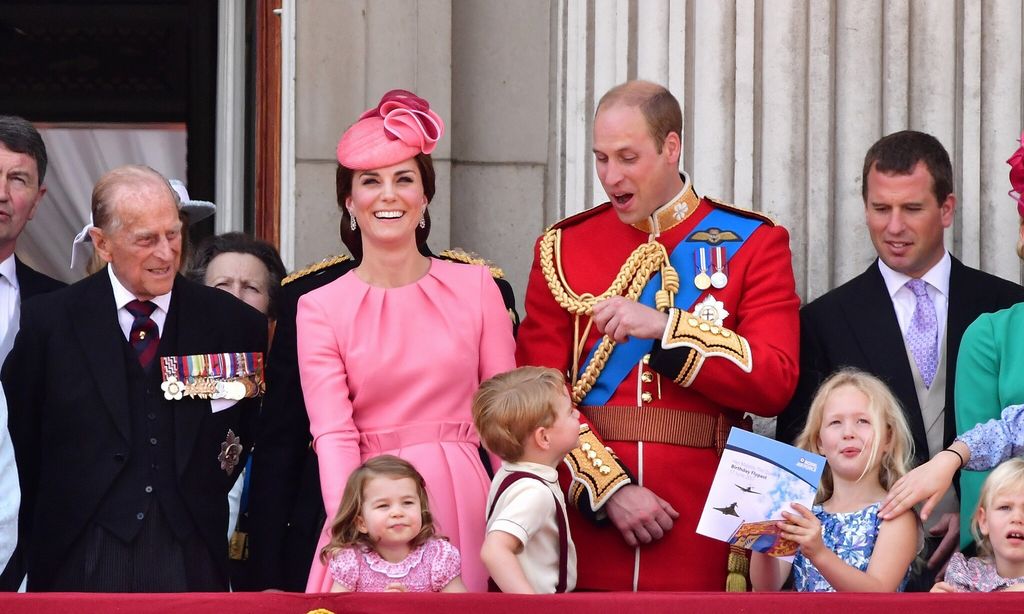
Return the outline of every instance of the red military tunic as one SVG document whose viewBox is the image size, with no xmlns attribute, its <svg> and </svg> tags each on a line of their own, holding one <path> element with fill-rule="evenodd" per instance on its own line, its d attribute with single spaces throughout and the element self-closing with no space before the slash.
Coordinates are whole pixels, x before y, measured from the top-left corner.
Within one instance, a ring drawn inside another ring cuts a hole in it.
<svg viewBox="0 0 1024 614">
<path fill-rule="evenodd" d="M 688 304 L 671 310 L 668 332 L 622 381 L 604 407 L 580 409 L 592 415 L 606 409 L 679 415 L 672 411 L 692 412 L 713 418 L 724 416 L 733 424 L 746 412 L 773 417 L 785 407 L 795 388 L 798 372 L 798 307 L 787 231 L 764 218 L 737 252 L 728 254 L 728 282 L 724 288 L 703 291 L 698 302 L 713 294 L 729 313 L 720 326 L 711 327 L 687 313 Z M 602 437 L 608 451 L 591 435 L 570 456 L 571 477 L 588 487 L 581 496 L 577 485 L 576 502 L 592 516 L 620 486 L 634 481 L 668 501 L 681 515 L 670 532 L 656 542 L 631 549 L 611 523 L 594 524 L 574 509 L 570 511 L 571 534 L 578 550 L 578 590 L 725 590 L 729 545 L 694 533 L 720 456 L 714 446 L 696 447 L 652 442 Z M 634 227 L 622 223 L 608 203 L 557 223 L 549 232 L 562 231 L 553 259 L 559 275 L 544 274 L 539 239 L 526 296 L 526 316 L 518 335 L 517 364 L 542 365 L 572 374 L 575 317 L 555 300 L 550 283 L 580 295 L 604 293 L 634 250 L 653 235 L 670 252 L 685 239 L 706 241 L 709 246 L 729 228 L 706 229 L 701 222 L 714 208 L 733 208 L 697 197 L 688 181 L 683 194 Z M 591 326 L 579 359 L 580 365 L 602 335 Z M 694 284 L 695 269 L 679 267 L 680 286 Z M 581 315 L 578 331 L 581 336 L 590 317 Z M 597 435 L 601 437 L 600 421 L 589 419 Z M 755 213 L 733 209 L 739 215 L 761 217 Z"/>
</svg>

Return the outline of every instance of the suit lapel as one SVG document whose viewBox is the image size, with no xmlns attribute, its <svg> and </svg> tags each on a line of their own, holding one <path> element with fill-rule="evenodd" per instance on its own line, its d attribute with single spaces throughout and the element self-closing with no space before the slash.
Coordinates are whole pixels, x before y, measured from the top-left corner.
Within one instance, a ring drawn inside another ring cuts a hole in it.
<svg viewBox="0 0 1024 614">
<path fill-rule="evenodd" d="M 195 336 L 200 326 L 195 314 L 188 309 L 195 304 L 191 299 L 190 289 L 180 276 L 176 280 L 159 349 L 158 356 L 173 356 L 190 354 L 189 349 L 196 347 Z M 174 418 L 175 442 L 175 457 L 178 476 L 182 475 L 192 455 L 204 417 L 210 413 L 210 401 L 186 397 L 179 401 L 171 401 L 165 402 L 172 407 Z"/>
<path fill-rule="evenodd" d="M 872 373 L 887 373 L 895 375 L 885 382 L 903 405 L 904 412 L 912 433 L 916 450 L 927 450 L 927 439 L 911 368 L 891 298 L 875 260 L 864 273 L 858 277 L 859 282 L 850 294 L 849 299 L 843 306 L 848 321 L 864 323 L 859 326 L 851 326 L 863 354 L 870 365 Z"/>
<path fill-rule="evenodd" d="M 68 306 L 72 327 L 79 340 L 87 367 L 91 373 L 101 397 L 117 428 L 126 440 L 130 440 L 130 412 L 125 379 L 126 368 L 124 357 L 124 337 L 117 318 L 117 310 L 113 297 L 113 292 L 107 272 L 103 270 L 89 278 L 82 288 L 83 294 L 81 302 Z"/>
<path fill-rule="evenodd" d="M 951 441 L 956 434 L 954 403 L 955 375 L 960 342 L 965 330 L 983 310 L 976 305 L 974 299 L 976 288 L 970 287 L 969 269 L 956 258 L 952 258 L 950 274 L 949 294 L 947 302 L 946 353 L 946 388 L 944 414 L 944 445 Z"/>
</svg>

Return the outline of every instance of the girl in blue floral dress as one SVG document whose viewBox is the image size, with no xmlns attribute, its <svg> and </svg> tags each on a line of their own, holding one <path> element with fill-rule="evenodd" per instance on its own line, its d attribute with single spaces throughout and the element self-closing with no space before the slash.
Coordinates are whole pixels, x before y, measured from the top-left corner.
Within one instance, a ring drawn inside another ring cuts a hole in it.
<svg viewBox="0 0 1024 614">
<path fill-rule="evenodd" d="M 812 402 L 805 427 L 796 442 L 799 447 L 825 456 L 828 462 L 812 509 L 793 503 L 793 513 L 783 512 L 784 520 L 778 523 L 781 537 L 797 543 L 800 548 L 791 563 L 759 552 L 752 552 L 750 572 L 753 590 L 774 591 L 782 588 L 792 568 L 794 590 L 823 592 L 830 591 L 886 592 L 900 591 L 904 588 L 911 564 L 919 549 L 920 529 L 916 514 L 908 513 L 883 522 L 878 516 L 879 506 L 890 486 L 905 474 L 913 456 L 913 445 L 909 430 L 897 400 L 879 379 L 855 369 L 843 369 L 825 381 Z"/>
</svg>

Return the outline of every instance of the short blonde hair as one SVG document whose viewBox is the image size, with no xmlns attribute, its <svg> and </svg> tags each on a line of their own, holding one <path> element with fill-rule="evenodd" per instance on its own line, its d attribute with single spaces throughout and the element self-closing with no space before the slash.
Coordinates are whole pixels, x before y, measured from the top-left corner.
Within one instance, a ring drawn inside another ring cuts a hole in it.
<svg viewBox="0 0 1024 614">
<path fill-rule="evenodd" d="M 553 368 L 527 366 L 499 374 L 483 382 L 473 398 L 472 409 L 474 424 L 486 448 L 508 462 L 515 462 L 522 457 L 526 438 L 538 428 L 551 426 L 557 417 L 558 402 L 568 395 L 564 376 Z"/>
<path fill-rule="evenodd" d="M 983 557 L 991 559 L 993 555 L 991 542 L 988 536 L 981 533 L 979 519 L 980 510 L 984 509 L 988 513 L 994 498 L 1008 491 L 1024 491 L 1024 458 L 1014 458 L 1000 464 L 989 475 L 984 482 L 980 492 L 977 506 L 971 520 L 971 531 L 976 542 L 978 554 Z"/>
<path fill-rule="evenodd" d="M 868 400 L 868 411 L 872 418 L 873 439 L 867 463 L 861 478 L 875 465 L 884 441 L 889 440 L 890 444 L 887 450 L 881 454 L 879 472 L 879 483 L 887 491 L 897 480 L 908 472 L 913 462 L 913 441 L 901 405 L 886 385 L 878 378 L 855 368 L 844 368 L 826 379 L 819 388 L 812 401 L 804 428 L 794 443 L 797 447 L 819 454 L 818 440 L 823 420 L 824 407 L 830 395 L 842 386 L 850 386 L 864 394 Z M 815 501 L 819 503 L 831 498 L 834 486 L 830 467 L 826 465 Z"/>
</svg>

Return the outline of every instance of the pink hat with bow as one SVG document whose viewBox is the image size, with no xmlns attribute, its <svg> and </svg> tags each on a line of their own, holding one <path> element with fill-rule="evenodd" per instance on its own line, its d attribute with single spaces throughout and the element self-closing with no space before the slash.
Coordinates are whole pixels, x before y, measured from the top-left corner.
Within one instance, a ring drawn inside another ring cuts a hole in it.
<svg viewBox="0 0 1024 614">
<path fill-rule="evenodd" d="M 1017 207 L 1020 218 L 1024 218 L 1024 134 L 1023 132 L 1020 141 L 1021 145 L 1006 162 L 1011 166 L 1009 177 L 1012 188 L 1009 193 L 1017 202 Z"/>
<path fill-rule="evenodd" d="M 414 157 L 419 153 L 429 154 L 435 149 L 437 142 L 444 133 L 444 121 L 429 106 L 427 101 L 406 90 L 395 89 L 384 94 L 377 107 L 367 110 L 342 136 L 337 147 L 337 159 L 341 165 L 354 170 L 368 170 L 390 166 Z"/>
</svg>

